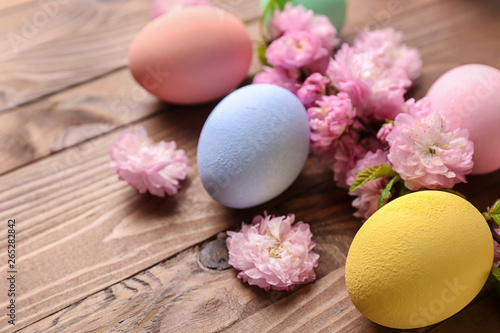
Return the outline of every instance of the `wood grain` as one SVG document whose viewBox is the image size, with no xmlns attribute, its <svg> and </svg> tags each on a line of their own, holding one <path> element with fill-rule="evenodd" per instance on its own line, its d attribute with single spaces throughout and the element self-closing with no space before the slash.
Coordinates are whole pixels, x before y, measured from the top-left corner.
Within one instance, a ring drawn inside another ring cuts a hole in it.
<svg viewBox="0 0 500 333">
<path fill-rule="evenodd" d="M 73 87 L 43 99 L 39 102 L 15 108 L 7 112 L 0 113 L 0 122 L 5 126 L 0 136 L 4 141 L 0 145 L 0 157 L 3 161 L 0 165 L 0 174 L 4 173 L 37 159 L 44 157 L 63 149 L 104 134 L 112 130 L 148 117 L 158 112 L 163 112 L 173 107 L 162 102 L 146 91 L 135 82 L 127 68 L 123 68 L 103 77 L 98 78 L 83 85 Z M 258 21 L 253 20 L 247 26 L 250 36 L 256 40 L 258 36 Z M 255 54 L 248 75 L 252 75 L 261 70 L 262 66 Z"/>
<path fill-rule="evenodd" d="M 311 158 L 299 178 L 289 190 L 275 200 L 254 209 L 238 211 L 223 208 L 210 199 L 203 190 L 195 167 L 179 196 L 163 200 L 146 195 L 140 196 L 109 172 L 107 152 L 121 129 L 132 122 L 144 125 L 155 140 L 175 140 L 188 154 L 194 167 L 197 139 L 203 122 L 214 105 L 183 107 L 166 105 L 147 95 L 133 82 L 125 68 L 127 48 L 134 35 L 148 19 L 150 1 L 119 0 L 86 2 L 70 0 L 35 35 L 24 48 L 16 52 L 6 37 L 9 32 L 21 33 L 24 24 L 40 12 L 39 2 L 34 0 L 0 2 L 0 39 L 7 42 L 0 44 L 0 109 L 10 109 L 0 114 L 4 128 L 0 136 L 0 174 L 0 211 L 3 217 L 15 217 L 18 223 L 20 265 L 18 328 L 26 332 L 119 331 L 229 331 L 254 330 L 317 332 L 392 332 L 368 321 L 355 310 L 346 295 L 342 268 L 349 245 L 361 223 L 352 217 L 351 198 L 344 191 L 333 186 L 330 172 Z M 405 42 L 421 51 L 424 65 L 421 83 L 410 95 L 420 98 L 439 75 L 459 64 L 478 62 L 500 67 L 499 46 L 496 35 L 500 28 L 500 4 L 494 1 L 473 2 L 465 0 L 385 1 L 352 0 L 342 37 L 348 41 L 365 25 L 381 28 L 391 25 L 405 33 Z M 235 228 L 264 210 L 277 214 L 297 213 L 297 218 L 310 222 L 321 258 L 317 282 L 290 293 L 269 294 L 239 282 L 233 269 L 221 272 L 205 271 L 195 262 L 200 244 L 222 231 Z M 485 321 L 497 322 L 492 318 L 497 311 L 498 299 L 491 294 L 432 330 L 437 332 L 481 330 Z M 458 187 L 481 210 L 500 196 L 500 171 L 491 175 L 470 178 L 470 183 Z M 251 20 L 258 15 L 257 0 L 219 0 L 216 4 L 235 13 L 242 19 Z M 1 316 L 0 332 L 12 331 Z M 0 238 L 0 252 L 5 253 L 6 239 Z M 249 26 L 255 36 L 257 23 L 253 20 Z M 0 290 L 5 290 L 6 279 L 1 279 Z M 6 226 L 0 223 L 0 234 L 5 234 Z M 1 297 L 0 307 L 7 305 Z M 194 247 L 174 257 L 178 252 Z"/>
<path fill-rule="evenodd" d="M 4 41 L 0 47 L 0 111 L 14 107 L 69 87 L 106 74 L 126 66 L 129 46 L 137 32 L 149 21 L 152 0 L 140 1 L 127 0 L 121 1 L 112 1 L 46 0 L 44 1 L 26 1 L 18 5 L 9 4 L 0 14 L 0 40 Z M 219 0 L 217 4 L 234 13 L 243 20 L 251 20 L 258 16 L 258 0 L 244 1 Z"/>
<path fill-rule="evenodd" d="M 219 271 L 203 268 L 198 259 L 200 247 L 196 246 L 175 257 L 84 299 L 28 327 L 20 332 L 134 332 L 138 331 L 155 332 L 303 332 L 405 332 L 409 333 L 442 332 L 470 332 L 480 326 L 484 332 L 494 332 L 498 326 L 499 299 L 495 294 L 489 293 L 455 316 L 440 324 L 419 329 L 402 331 L 386 328 L 372 323 L 359 313 L 351 302 L 345 289 L 344 268 L 327 262 L 321 256 L 321 267 L 328 267 L 329 273 L 319 273 L 317 281 L 289 292 L 275 291 L 266 292 L 259 288 L 247 285 L 238 280 L 234 269 Z"/>
<path fill-rule="evenodd" d="M 329 253 L 345 253 L 359 223 L 351 218 L 349 199 L 342 190 L 333 190 L 330 173 L 310 160 L 310 166 L 292 189 L 264 207 L 258 207 L 252 210 L 235 211 L 224 208 L 214 202 L 205 192 L 197 175 L 195 159 L 196 139 L 212 106 L 201 108 L 172 109 L 142 123 L 154 139 L 175 139 L 184 148 L 195 167 L 183 189 L 175 198 L 163 199 L 141 196 L 110 173 L 108 151 L 118 132 L 99 137 L 0 177 L 1 190 L 0 211 L 20 222 L 18 230 L 19 244 L 23 254 L 21 268 L 23 278 L 19 282 L 19 328 L 41 318 L 88 295 L 111 285 L 223 230 L 233 227 L 241 221 L 243 215 L 254 214 L 268 208 L 272 212 L 289 212 L 292 205 L 300 218 L 302 209 L 309 219 L 324 218 L 317 226 L 337 231 L 324 236 L 335 242 L 328 248 Z M 327 226 L 332 214 L 337 212 L 340 225 Z M 6 249 L 6 239 L 1 239 L 0 248 Z M 3 298 L 0 307 L 6 304 Z M 3 263 L 0 269 L 6 270 Z M 191 117 L 184 117 L 187 112 Z"/>
</svg>

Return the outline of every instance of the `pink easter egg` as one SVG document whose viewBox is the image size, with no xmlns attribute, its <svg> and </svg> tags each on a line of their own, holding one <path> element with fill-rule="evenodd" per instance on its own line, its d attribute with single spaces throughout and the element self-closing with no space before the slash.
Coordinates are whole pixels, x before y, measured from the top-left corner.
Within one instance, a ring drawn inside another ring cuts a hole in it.
<svg viewBox="0 0 500 333">
<path fill-rule="evenodd" d="M 157 18 L 146 25 L 135 38 L 131 46 L 129 56 L 129 67 L 134 78 L 145 89 L 161 99 L 176 104 L 197 104 L 212 101 L 225 96 L 238 86 L 246 77 L 252 58 L 252 46 L 247 30 L 240 20 L 231 14 L 219 8 L 203 6 L 190 6 L 166 14 Z"/>
<path fill-rule="evenodd" d="M 446 118 L 454 122 L 463 128 L 467 128 L 470 132 L 470 138 L 474 143 L 474 163 L 473 174 L 483 174 L 492 172 L 500 169 L 500 70 L 486 65 L 478 64 L 469 64 L 457 67 L 445 73 L 432 85 L 427 94 L 433 108 L 444 112 Z"/>
</svg>

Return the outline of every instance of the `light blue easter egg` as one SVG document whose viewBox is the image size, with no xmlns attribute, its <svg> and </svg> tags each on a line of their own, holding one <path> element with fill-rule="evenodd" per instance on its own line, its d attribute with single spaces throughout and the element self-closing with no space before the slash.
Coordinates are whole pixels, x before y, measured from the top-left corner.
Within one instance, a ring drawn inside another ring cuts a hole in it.
<svg viewBox="0 0 500 333">
<path fill-rule="evenodd" d="M 306 8 L 312 10 L 316 14 L 321 14 L 327 16 L 336 28 L 338 33 L 340 32 L 345 20 L 346 12 L 346 0 L 292 0 L 288 2 L 290 2 L 294 5 L 302 5 Z M 261 13 L 264 13 L 268 7 L 270 0 L 261 0 Z M 275 0 L 275 4 L 277 4 L 282 10 L 287 1 L 283 0 Z M 266 14 L 264 19 L 267 26 L 270 16 L 269 14 L 273 12 L 271 10 L 267 16 Z"/>
<path fill-rule="evenodd" d="M 290 186 L 300 173 L 306 161 L 309 150 L 309 123 L 305 108 L 296 96 L 282 87 L 268 84 L 252 84 L 236 90 L 221 101 L 206 120 L 199 139 L 197 156 L 200 178 L 207 192 L 219 203 L 232 208 L 247 208 L 263 203 L 276 197 Z"/>
</svg>

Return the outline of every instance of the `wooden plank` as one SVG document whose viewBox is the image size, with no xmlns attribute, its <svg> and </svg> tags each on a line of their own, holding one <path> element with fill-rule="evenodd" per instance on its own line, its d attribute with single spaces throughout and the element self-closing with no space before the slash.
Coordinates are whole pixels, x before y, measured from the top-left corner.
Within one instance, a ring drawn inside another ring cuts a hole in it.
<svg viewBox="0 0 500 333">
<path fill-rule="evenodd" d="M 459 313 L 430 331 L 432 333 L 441 333 L 454 332 L 458 333 L 481 332 L 498 332 L 500 325 L 500 299 L 498 293 L 492 292 L 478 302 L 466 308 Z"/>
<path fill-rule="evenodd" d="M 35 1 L 24 2 L 22 6 L 6 7 L 4 12 L 0 11 L 0 41 L 0 74 L 0 111 L 5 110 L 100 76 L 126 66 L 129 46 L 137 32 L 148 22 L 152 0 L 142 1 L 129 0 L 113 2 L 68 0 L 47 0 L 43 2 Z M 218 4 L 246 21 L 258 17 L 258 0 L 240 1 L 218 0 Z M 53 7 L 45 7 L 47 2 L 53 4 Z M 17 15 L 8 15 L 13 11 Z"/>
<path fill-rule="evenodd" d="M 107 77 L 96 80 L 33 104 L 13 109 L 11 113 L 0 113 L 0 122 L 8 125 L 0 135 L 0 156 L 4 162 L 0 167 L 2 173 L 81 141 L 106 132 L 129 121 L 137 121 L 166 105 L 156 103 L 137 86 L 124 71 L 119 74 L 114 73 Z M 358 0 L 349 2 L 350 7 L 345 28 L 342 33 L 347 40 L 352 40 L 354 34 L 367 24 L 374 27 L 384 27 L 391 25 L 405 33 L 405 39 L 409 45 L 420 48 L 424 63 L 423 74 L 418 87 L 412 90 L 411 96 L 422 97 L 435 79 L 447 70 L 457 65 L 470 62 L 480 62 L 494 66 L 500 67 L 498 43 L 491 43 L 496 37 L 494 32 L 500 30 L 500 22 L 496 18 L 498 3 L 478 5 L 470 2 L 443 1 L 435 3 L 431 0 L 420 2 L 402 2 L 400 7 L 392 7 L 385 1 L 377 1 L 367 7 Z M 242 17 L 252 17 L 258 14 L 256 3 L 250 2 L 220 0 L 215 4 L 238 13 Z M 247 26 L 253 39 L 258 40 L 258 22 L 254 21 Z M 250 74 L 256 73 L 259 69 L 258 61 L 254 61 Z M 133 117 L 125 117 L 119 113 L 134 109 L 129 114 Z M 468 46 L 468 52 L 462 51 L 465 42 Z M 441 57 L 444 52 L 447 56 Z"/>
<path fill-rule="evenodd" d="M 223 230 L 236 227 L 241 219 L 246 219 L 265 208 L 277 213 L 297 212 L 299 218 L 312 222 L 322 260 L 318 274 L 320 278 L 317 283 L 299 290 L 307 294 L 317 285 L 327 292 L 342 279 L 331 271 L 341 265 L 359 222 L 350 217 L 349 198 L 343 190 L 334 189 L 329 172 L 310 159 L 304 172 L 292 188 L 273 202 L 254 210 L 237 212 L 220 207 L 205 194 L 194 169 L 183 191 L 176 198 L 163 200 L 137 194 L 109 173 L 107 152 L 118 132 L 103 135 L 89 131 L 95 138 L 0 177 L 0 211 L 19 220 L 22 278 L 19 283 L 19 329 L 72 304 L 77 307 L 76 301 L 116 283 Z M 199 108 L 171 107 L 162 114 L 143 122 L 155 139 L 176 139 L 193 161 L 199 130 L 212 105 Z M 342 298 L 347 326 L 328 320 L 330 308 L 320 308 L 322 312 L 309 324 L 302 318 L 295 319 L 294 307 L 306 296 L 299 294 L 286 313 L 274 308 L 277 318 L 294 319 L 293 327 L 332 330 L 349 329 L 361 331 L 369 324 L 359 321 Z M 425 34 L 412 36 L 413 46 L 428 47 L 423 61 L 435 73 L 446 70 L 450 63 L 443 60 L 434 65 L 433 59 L 440 59 L 434 54 L 451 45 L 453 50 L 463 49 L 463 41 L 447 37 L 441 44 L 431 46 L 424 37 L 436 42 L 439 31 L 457 27 L 458 18 L 451 24 L 432 25 Z M 471 184 L 463 185 L 471 190 L 469 199 L 480 207 L 489 204 L 498 194 L 500 176 L 498 172 L 485 178 L 472 178 Z M 75 123 L 52 120 L 51 126 L 70 138 L 47 145 L 49 137 L 41 136 L 40 116 L 33 132 L 39 136 L 30 141 L 45 148 L 23 163 L 45 156 L 48 146 L 62 142 L 58 149 L 74 144 L 84 137 L 67 130 Z M 91 100 L 81 99 L 75 94 L 59 101 L 93 110 L 89 114 L 110 123 L 129 122 L 144 116 L 141 110 L 128 118 L 102 116 L 102 111 L 94 111 Z M 446 22 L 451 1 L 443 1 L 426 8 L 418 7 L 420 17 Z M 235 325 L 251 325 L 243 322 L 246 317 L 267 318 L 257 301 L 246 306 Z M 471 41 L 468 47 L 483 46 L 478 30 L 471 28 L 469 34 L 460 29 L 458 37 Z M 410 12 L 393 16 L 393 22 L 407 27 L 403 31 L 411 33 L 414 27 Z M 227 323 L 233 322 L 234 311 L 225 316 L 209 301 L 208 306 Z M 169 274 L 177 273 L 176 280 L 189 280 L 191 271 L 177 271 L 169 265 Z M 131 303 L 129 315 L 142 313 L 140 308 L 148 303 Z M 318 292 L 311 301 L 319 307 L 328 295 Z M 462 14 L 462 24 L 477 28 L 471 16 Z M 117 83 L 127 75 L 115 72 L 107 84 Z M 459 8 L 476 11 L 473 2 L 460 2 Z M 107 321 L 115 324 L 114 312 L 103 312 Z M 71 312 L 64 322 L 73 322 L 80 314 Z M 177 309 L 189 311 L 190 302 L 177 304 Z M 23 114 L 24 120 L 14 124 L 28 122 L 35 110 Z M 161 304 L 148 311 L 154 317 L 161 311 Z M 462 52 L 454 55 L 454 59 L 464 60 L 470 57 Z M 484 28 L 492 29 L 491 16 L 486 16 Z M 383 8 L 388 2 L 380 1 L 368 8 Z M 100 312 L 99 308 L 87 308 L 82 314 Z M 230 293 L 238 280 L 226 282 Z M 122 296 L 120 306 L 127 307 L 128 296 Z M 488 46 L 486 55 L 499 48 L 493 44 Z M 95 94 L 90 90 L 80 90 L 82 96 Z M 5 251 L 6 244 L 3 238 L 0 242 L 0 251 Z M 184 315 L 182 311 L 167 315 L 172 318 Z M 206 289 L 200 288 L 193 296 L 203 295 Z M 108 92 L 119 97 L 119 89 Z M 108 109 L 100 101 L 97 108 Z M 27 131 L 30 126 L 22 126 L 19 131 Z M 151 318 L 147 313 L 143 319 L 146 323 Z M 0 233 L 4 233 L 6 226 L 0 225 Z M 424 66 L 424 76 L 428 74 L 429 68 Z M 429 86 L 423 81 L 420 90 Z M 195 321 L 201 310 L 192 315 Z M 197 324 L 212 327 L 205 321 Z M 148 300 L 152 295 L 140 294 Z M 485 11 L 495 9 L 484 5 Z M 128 322 L 131 326 L 134 320 L 130 317 Z M 103 326 L 102 331 L 107 331 L 108 326 Z M 42 52 L 37 56 L 48 56 Z M 48 111 L 54 109 L 47 104 Z"/>
<path fill-rule="evenodd" d="M 158 332 L 323 332 L 404 332 L 408 333 L 443 332 L 470 332 L 475 331 L 494 332 L 498 324 L 498 313 L 500 304 L 496 295 L 490 292 L 458 314 L 444 322 L 434 326 L 411 330 L 394 330 L 373 323 L 360 314 L 349 299 L 345 286 L 343 266 L 337 268 L 342 259 L 335 263 L 326 261 L 321 257 L 321 269 L 316 282 L 298 288 L 293 292 L 267 291 L 244 284 L 236 278 L 237 272 L 233 269 L 223 271 L 209 270 L 201 265 L 198 259 L 200 247 L 197 246 L 134 276 L 86 298 L 25 328 L 22 332 L 75 332 L 85 330 L 95 332 L 132 332 L 140 330 Z M 328 243 L 318 243 L 318 249 L 323 253 Z M 325 273 L 325 265 L 330 272 Z"/>
<path fill-rule="evenodd" d="M 18 230 L 22 277 L 19 281 L 19 328 L 60 309 L 92 293 L 107 287 L 219 232 L 238 225 L 244 214 L 262 212 L 263 207 L 239 211 L 226 209 L 214 202 L 205 192 L 197 175 L 195 155 L 197 139 L 205 118 L 212 109 L 209 105 L 203 108 L 173 108 L 159 116 L 147 120 L 143 123 L 154 139 L 175 139 L 180 147 L 186 150 L 194 168 L 184 189 L 174 198 L 163 199 L 140 195 L 110 173 L 108 151 L 118 133 L 104 135 L 0 177 L 0 211 L 6 216 L 15 218 L 19 225 Z M 337 234 L 324 235 L 330 239 L 351 240 L 360 223 L 352 220 L 349 199 L 342 189 L 333 191 L 330 172 L 310 161 L 307 170 L 292 189 L 265 206 L 288 213 L 293 205 L 295 211 L 304 211 L 310 219 L 338 212 L 344 224 Z M 0 249 L 6 250 L 6 239 L 0 239 Z M 319 206 L 328 206 L 325 210 L 315 210 Z M 0 232 L 6 232 L 6 226 L 1 225 Z M 348 244 L 342 244 L 343 251 L 347 250 Z M 6 318 L 0 318 L 0 323 L 4 324 Z M 331 205 L 333 199 L 340 203 Z M 2 263 L 0 271 L 7 267 Z M 2 287 L 8 282 L 2 280 Z M 4 299 L 0 306 L 6 305 Z M 342 231 L 347 224 L 348 230 Z"/>
<path fill-rule="evenodd" d="M 25 332 L 75 332 L 83 330 L 95 332 L 109 332 L 113 331 L 130 332 L 141 330 L 157 332 L 212 332 L 221 331 L 242 332 L 287 331 L 300 327 L 302 332 L 309 332 L 328 322 L 338 322 L 340 328 L 347 323 L 345 319 L 364 322 L 363 327 L 375 326 L 361 316 L 352 305 L 344 288 L 343 268 L 335 270 L 318 279 L 315 283 L 305 286 L 295 292 L 267 291 L 244 284 L 236 278 L 236 271 L 232 269 L 220 272 L 206 269 L 197 262 L 199 247 L 187 251 L 168 261 L 110 287 L 77 303 L 26 328 Z M 289 317 L 293 317 L 293 326 Z M 286 327 L 278 326 L 285 323 Z"/>
<path fill-rule="evenodd" d="M 209 111 L 207 107 L 198 110 L 171 110 L 160 117 L 148 120 L 145 124 L 154 139 L 174 139 L 186 150 L 194 168 L 184 189 L 175 199 L 164 199 L 141 196 L 110 173 L 108 151 L 118 133 L 100 137 L 14 172 L 0 178 L 1 189 L 0 208 L 2 215 L 16 218 L 17 223 L 19 255 L 23 257 L 19 269 L 22 275 L 19 281 L 19 328 L 96 291 L 100 290 L 164 259 L 232 225 L 238 212 L 232 212 L 214 204 L 204 191 L 196 174 L 195 154 L 196 138 Z M 0 248 L 5 252 L 7 239 L 1 239 Z M 0 320 L 0 327 L 5 328 L 5 315 Z M 6 263 L 1 262 L 1 270 L 6 271 Z M 5 305 L 6 298 L 2 298 L 1 306 Z M 7 232 L 3 224 L 0 231 Z M 7 284 L 2 280 L 2 288 Z"/>
<path fill-rule="evenodd" d="M 0 134 L 0 158 L 2 162 L 0 166 L 0 175 L 25 164 L 76 144 L 103 134 L 126 124 L 140 120 L 162 110 L 167 110 L 173 106 L 162 102 L 147 92 L 135 82 L 128 70 L 124 68 L 103 77 L 50 96 L 38 102 L 15 108 L 7 112 L 0 113 L 0 122 L 5 126 Z M 261 70 L 261 64 L 255 54 L 248 75 L 252 75 Z M 258 35 L 258 21 L 253 21 L 247 26 L 251 36 L 256 39 Z"/>
</svg>

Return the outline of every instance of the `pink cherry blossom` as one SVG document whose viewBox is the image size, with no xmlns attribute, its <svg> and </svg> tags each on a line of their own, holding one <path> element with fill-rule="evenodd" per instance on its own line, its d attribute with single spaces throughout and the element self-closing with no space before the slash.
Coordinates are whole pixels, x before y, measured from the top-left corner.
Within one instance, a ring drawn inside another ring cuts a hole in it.
<svg viewBox="0 0 500 333">
<path fill-rule="evenodd" d="M 403 107 L 404 112 L 416 117 L 420 118 L 425 117 L 435 112 L 435 111 L 439 112 L 441 116 L 445 117 L 444 113 L 439 110 L 434 110 L 432 107 L 430 102 L 426 96 L 418 101 L 413 98 L 411 98 L 405 102 L 405 104 Z M 449 119 L 446 117 L 446 122 L 451 126 L 458 127 L 458 124 L 454 123 L 450 123 Z"/>
<path fill-rule="evenodd" d="M 326 94 L 328 85 L 330 81 L 328 78 L 318 73 L 314 73 L 306 79 L 301 87 L 297 92 L 297 97 L 299 98 L 306 108 L 308 108 L 314 105 L 315 101 L 319 99 Z"/>
<path fill-rule="evenodd" d="M 320 38 L 322 46 L 327 50 L 330 51 L 341 41 L 337 38 L 337 33 L 336 29 L 327 17 L 323 15 L 314 15 L 313 10 L 306 10 L 306 8 L 301 5 L 294 6 L 290 2 L 286 3 L 283 11 L 276 10 L 273 15 L 269 23 L 272 41 L 280 37 L 285 33 L 291 31 L 305 31 L 314 34 Z"/>
<path fill-rule="evenodd" d="M 465 182 L 465 175 L 472 171 L 473 163 L 472 159 L 474 148 L 472 141 L 468 140 L 469 134 L 468 130 L 454 127 L 436 111 L 429 112 L 423 108 L 423 111 L 410 110 L 410 113 L 401 113 L 396 118 L 393 129 L 386 138 L 390 146 L 388 158 L 393 165 L 393 169 L 405 180 L 405 186 L 412 190 L 417 190 L 423 187 L 431 189 L 452 188 L 456 183 Z"/>
<path fill-rule="evenodd" d="M 386 186 L 388 182 L 387 178 L 378 178 L 368 182 L 361 187 L 348 194 L 358 197 L 352 201 L 352 206 L 358 210 L 353 215 L 360 218 L 367 219 L 378 209 L 378 204 L 379 198 L 383 190 Z M 353 169 L 348 174 L 347 181 L 347 185 L 351 186 L 354 181 L 356 174 L 367 167 L 372 166 L 377 166 L 383 163 L 389 163 L 387 156 L 387 152 L 382 150 L 378 150 L 375 152 L 367 152 L 363 158 L 359 159 Z"/>
<path fill-rule="evenodd" d="M 339 139 L 335 150 L 333 167 L 332 168 L 334 172 L 334 180 L 338 187 L 344 188 L 346 189 L 350 187 L 347 184 L 347 178 L 349 173 L 354 167 L 359 159 L 363 158 L 367 152 L 367 151 L 360 143 L 358 134 L 351 130 L 348 135 L 344 135 Z"/>
<path fill-rule="evenodd" d="M 385 188 L 388 182 L 387 178 L 378 178 L 367 183 L 360 188 L 353 192 L 348 194 L 357 196 L 352 202 L 352 206 L 358 210 L 352 215 L 359 218 L 365 221 L 378 210 L 378 203 L 380 196 L 382 192 Z"/>
<path fill-rule="evenodd" d="M 317 107 L 310 107 L 307 112 L 309 117 L 311 130 L 311 144 L 313 148 L 320 150 L 324 150 L 334 146 L 334 143 L 348 130 L 349 126 L 353 124 L 356 115 L 351 101 L 348 95 L 344 93 L 340 93 L 336 95 L 324 96 L 316 102 Z"/>
<path fill-rule="evenodd" d="M 401 32 L 397 32 L 391 27 L 372 31 L 365 29 L 358 34 L 354 42 L 354 48 L 355 48 L 362 52 L 369 50 L 374 51 L 379 59 L 379 63 L 383 63 L 384 67 L 397 67 L 401 68 L 405 71 L 407 76 L 411 81 L 415 82 L 420 75 L 422 63 L 418 50 L 415 48 L 408 47 L 401 42 L 403 36 Z"/>
<path fill-rule="evenodd" d="M 308 224 L 301 221 L 292 225 L 295 219 L 294 215 L 283 216 L 279 217 L 268 216 L 265 212 L 264 216 L 256 216 L 250 225 L 243 223 L 240 232 L 227 232 L 229 236 L 226 241 L 229 252 L 229 264 L 241 271 L 237 276 L 245 282 L 263 288 L 267 291 L 271 289 L 278 290 L 290 290 L 297 284 L 304 284 L 316 279 L 314 268 L 318 266 L 319 255 L 312 251 L 316 244 L 312 239 L 312 234 Z"/>
<path fill-rule="evenodd" d="M 207 0 L 155 0 L 152 6 L 151 18 L 154 19 L 167 13 L 187 6 L 212 6 L 211 2 Z"/>
<path fill-rule="evenodd" d="M 135 126 L 133 129 L 123 132 L 115 142 L 110 151 L 110 156 L 112 161 L 110 165 L 112 172 L 118 175 L 120 180 L 124 180 L 141 193 L 148 191 L 153 195 L 164 197 L 165 193 L 169 195 L 175 195 L 181 187 L 179 181 L 185 179 L 190 170 L 188 163 L 188 159 L 183 150 L 176 150 L 176 145 L 175 141 L 166 142 L 162 141 L 155 144 L 150 140 L 145 129 L 141 126 Z"/>
<path fill-rule="evenodd" d="M 379 130 L 377 134 L 377 138 L 383 145 L 388 146 L 388 143 L 386 139 L 388 134 L 393 130 L 394 126 L 394 122 L 392 121 L 391 120 L 390 122 L 383 124 Z"/>
<path fill-rule="evenodd" d="M 327 50 L 321 46 L 321 41 L 318 36 L 312 33 L 304 31 L 288 31 L 281 37 L 272 42 L 266 51 L 266 57 L 268 62 L 275 67 L 281 67 L 289 69 L 302 67 L 303 66 L 308 65 L 328 54 Z"/>
<path fill-rule="evenodd" d="M 263 72 L 256 74 L 253 80 L 253 83 L 264 83 L 277 85 L 289 90 L 294 93 L 296 93 L 300 86 L 300 82 L 297 80 L 301 72 L 297 69 L 287 69 L 276 67 L 273 68 L 265 66 Z"/>
<path fill-rule="evenodd" d="M 367 121 L 377 120 L 382 121 L 387 119 L 392 120 L 401 112 L 404 104 L 404 96 L 407 88 L 411 86 L 411 82 L 407 77 L 406 72 L 402 69 L 398 67 L 385 68 L 383 64 L 379 63 L 379 59 L 374 51 L 368 50 L 364 52 L 359 52 L 345 43 L 340 50 L 336 54 L 334 60 L 330 61 L 327 71 L 327 75 L 335 87 L 341 91 L 346 92 L 350 96 L 357 111 L 358 116 Z"/>
</svg>

